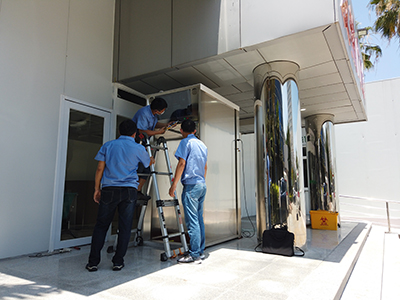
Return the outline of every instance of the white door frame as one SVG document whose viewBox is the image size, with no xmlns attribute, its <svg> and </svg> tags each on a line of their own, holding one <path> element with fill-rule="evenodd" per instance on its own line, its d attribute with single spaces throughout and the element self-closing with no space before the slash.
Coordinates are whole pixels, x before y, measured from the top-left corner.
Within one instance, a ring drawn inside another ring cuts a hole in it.
<svg viewBox="0 0 400 300">
<path fill-rule="evenodd" d="M 49 248 L 49 252 L 63 248 L 86 244 L 90 244 L 91 240 L 91 236 L 89 237 L 78 238 L 61 241 L 61 229 L 62 215 L 64 196 L 65 174 L 66 168 L 67 150 L 70 110 L 72 109 L 99 116 L 104 118 L 103 139 L 103 144 L 111 139 L 111 110 L 100 107 L 93 104 L 78 100 L 62 95 L 60 109 L 58 138 L 55 177 L 55 185 L 53 199 L 53 207 L 51 224 Z"/>
</svg>

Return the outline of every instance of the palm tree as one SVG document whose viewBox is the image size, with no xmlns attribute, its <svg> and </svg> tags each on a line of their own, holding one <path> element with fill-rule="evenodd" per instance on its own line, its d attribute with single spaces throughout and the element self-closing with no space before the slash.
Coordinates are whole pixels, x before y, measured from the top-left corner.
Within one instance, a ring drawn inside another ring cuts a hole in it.
<svg viewBox="0 0 400 300">
<path fill-rule="evenodd" d="M 356 22 L 357 32 L 358 32 L 359 42 L 364 68 L 365 70 L 369 70 L 373 68 L 375 64 L 382 55 L 382 51 L 380 47 L 378 45 L 372 44 L 368 41 L 368 32 L 372 31 L 372 27 L 367 27 L 359 30 L 358 27 L 358 22 Z M 360 34 L 362 30 L 366 33 L 364 34 Z M 374 62 L 371 61 L 374 56 Z"/>
<path fill-rule="evenodd" d="M 400 39 L 400 0 L 371 0 L 368 5 L 373 9 L 374 9 L 377 16 L 377 19 L 374 24 L 374 31 L 381 33 L 382 37 L 386 38 L 390 41 L 393 37 Z"/>
<path fill-rule="evenodd" d="M 371 60 L 371 56 L 375 56 L 375 63 L 382 54 L 382 51 L 380 47 L 377 45 L 371 45 L 360 43 L 360 45 L 362 57 L 364 64 L 364 69 L 368 70 L 374 67 L 374 65 Z"/>
</svg>

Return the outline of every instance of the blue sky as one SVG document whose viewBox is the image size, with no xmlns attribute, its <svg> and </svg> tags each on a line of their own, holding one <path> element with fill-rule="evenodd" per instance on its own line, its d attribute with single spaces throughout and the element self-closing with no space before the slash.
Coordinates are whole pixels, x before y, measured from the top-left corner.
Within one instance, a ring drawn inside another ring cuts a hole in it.
<svg viewBox="0 0 400 300">
<path fill-rule="evenodd" d="M 382 57 L 375 64 L 374 69 L 368 71 L 364 71 L 366 83 L 373 81 L 382 80 L 393 78 L 400 77 L 400 41 L 397 39 L 391 39 L 390 45 L 386 39 L 381 39 L 379 34 L 370 35 L 368 38 L 370 43 L 379 45 L 382 50 Z M 359 28 L 370 26 L 372 27 L 376 17 L 375 12 L 370 10 L 367 6 L 370 0 L 352 0 L 352 4 L 356 21 L 360 23 Z"/>
</svg>

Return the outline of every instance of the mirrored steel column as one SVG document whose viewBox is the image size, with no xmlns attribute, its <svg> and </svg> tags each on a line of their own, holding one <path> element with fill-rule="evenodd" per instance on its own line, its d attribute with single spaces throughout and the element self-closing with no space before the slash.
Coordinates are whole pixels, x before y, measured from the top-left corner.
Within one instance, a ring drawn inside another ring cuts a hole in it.
<svg viewBox="0 0 400 300">
<path fill-rule="evenodd" d="M 306 118 L 307 144 L 307 154 L 309 169 L 309 185 L 311 205 L 311 210 L 325 210 L 335 212 L 339 212 L 338 202 L 336 170 L 335 135 L 333 121 L 334 116 L 329 114 L 321 114 L 312 116 Z"/>
<path fill-rule="evenodd" d="M 283 223 L 288 225 L 288 229 L 295 234 L 295 244 L 303 248 L 306 243 L 305 206 L 302 155 L 300 106 L 296 81 L 298 66 L 290 62 L 277 62 L 258 66 L 254 71 L 255 85 L 254 83 L 256 100 L 255 111 L 255 120 L 257 179 L 257 231 L 259 240 L 261 240 L 263 230 L 277 223 Z"/>
</svg>

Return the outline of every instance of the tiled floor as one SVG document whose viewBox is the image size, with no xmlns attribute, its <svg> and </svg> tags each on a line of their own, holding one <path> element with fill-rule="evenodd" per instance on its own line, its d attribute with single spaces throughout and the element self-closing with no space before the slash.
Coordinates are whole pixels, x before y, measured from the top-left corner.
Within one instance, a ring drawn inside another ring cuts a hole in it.
<svg viewBox="0 0 400 300">
<path fill-rule="evenodd" d="M 319 299 L 322 292 L 325 299 L 334 299 L 343 288 L 346 280 L 370 228 L 368 224 L 360 223 L 342 222 L 341 228 L 337 231 L 307 230 L 307 251 L 305 257 L 287 257 L 258 253 L 253 250 L 258 245 L 255 237 L 232 240 L 206 249 L 207 257 L 201 265 L 179 264 L 174 259 L 162 263 L 159 258 L 163 250 L 162 244 L 153 242 L 145 242 L 143 246 L 129 248 L 125 260 L 126 267 L 121 272 L 112 272 L 111 255 L 106 252 L 106 245 L 103 250 L 103 259 L 97 272 L 88 273 L 84 268 L 89 252 L 89 246 L 85 246 L 78 250 L 50 256 L 38 257 L 25 256 L 0 261 L 0 299 L 177 299 Z M 243 228 L 251 230 L 251 226 L 244 219 Z"/>
</svg>

